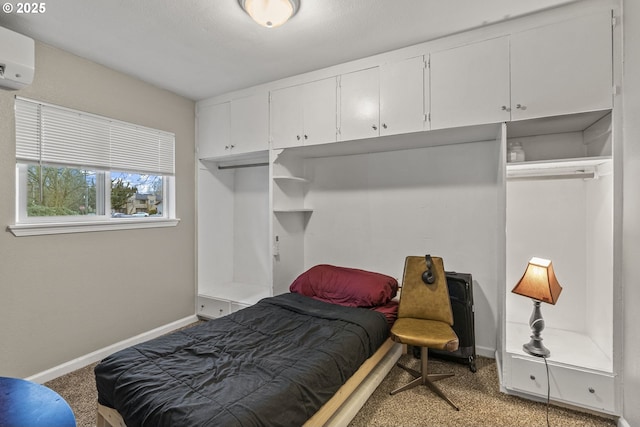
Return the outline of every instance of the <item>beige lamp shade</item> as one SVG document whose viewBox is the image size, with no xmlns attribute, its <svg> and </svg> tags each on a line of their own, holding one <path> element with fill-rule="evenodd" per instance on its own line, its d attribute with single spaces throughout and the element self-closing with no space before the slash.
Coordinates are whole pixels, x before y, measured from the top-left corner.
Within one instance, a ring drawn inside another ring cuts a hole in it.
<svg viewBox="0 0 640 427">
<path fill-rule="evenodd" d="M 521 279 L 512 290 L 512 292 L 539 301 L 555 305 L 556 302 L 562 290 L 562 288 L 558 282 L 551 261 L 541 258 L 533 257 L 529 262 L 525 272 Z"/>
</svg>

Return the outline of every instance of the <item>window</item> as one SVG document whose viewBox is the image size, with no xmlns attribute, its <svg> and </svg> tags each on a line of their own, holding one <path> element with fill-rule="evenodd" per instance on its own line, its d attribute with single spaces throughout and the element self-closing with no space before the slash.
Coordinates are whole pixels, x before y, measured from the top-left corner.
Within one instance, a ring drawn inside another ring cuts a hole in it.
<svg viewBox="0 0 640 427">
<path fill-rule="evenodd" d="M 113 229 L 164 226 L 176 224 L 174 199 L 174 134 L 57 106 L 17 97 L 15 102 L 17 191 L 16 204 L 16 223 L 8 228 L 16 235 L 44 234 Z"/>
</svg>

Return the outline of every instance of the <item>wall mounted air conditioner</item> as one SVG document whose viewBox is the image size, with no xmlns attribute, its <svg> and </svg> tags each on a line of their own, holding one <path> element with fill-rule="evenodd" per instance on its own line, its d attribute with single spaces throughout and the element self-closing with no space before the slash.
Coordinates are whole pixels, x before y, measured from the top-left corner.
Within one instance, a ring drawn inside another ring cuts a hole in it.
<svg viewBox="0 0 640 427">
<path fill-rule="evenodd" d="M 0 26 L 0 88 L 9 89 L 20 89 L 32 83 L 34 75 L 35 50 L 34 45 L 34 40 L 22 35 L 4 28 Z"/>
</svg>

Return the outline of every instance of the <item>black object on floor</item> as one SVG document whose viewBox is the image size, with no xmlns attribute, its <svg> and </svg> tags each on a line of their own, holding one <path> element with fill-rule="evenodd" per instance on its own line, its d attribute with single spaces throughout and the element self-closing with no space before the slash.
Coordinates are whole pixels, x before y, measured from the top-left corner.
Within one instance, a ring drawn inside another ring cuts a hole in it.
<svg viewBox="0 0 640 427">
<path fill-rule="evenodd" d="M 459 346 L 458 350 L 451 352 L 440 350 L 429 349 L 429 356 L 451 360 L 468 365 L 470 370 L 475 373 L 477 370 L 476 364 L 475 329 L 473 293 L 473 284 L 472 275 L 467 273 L 446 272 L 447 283 L 451 302 L 454 320 L 453 328 L 459 339 Z M 413 353 L 414 357 L 420 358 L 420 349 L 413 347 Z"/>
</svg>

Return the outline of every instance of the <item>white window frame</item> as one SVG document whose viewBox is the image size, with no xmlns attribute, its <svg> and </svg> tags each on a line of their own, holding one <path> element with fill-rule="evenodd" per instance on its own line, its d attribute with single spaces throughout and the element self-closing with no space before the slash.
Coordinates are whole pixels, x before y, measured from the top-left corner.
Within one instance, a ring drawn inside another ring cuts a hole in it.
<svg viewBox="0 0 640 427">
<path fill-rule="evenodd" d="M 32 162 L 16 159 L 16 200 L 15 223 L 8 226 L 8 230 L 17 237 L 23 236 L 116 230 L 164 227 L 176 226 L 180 221 L 176 216 L 175 191 L 175 175 L 155 174 L 163 177 L 163 215 L 159 217 L 147 217 L 111 218 L 110 194 L 111 186 L 106 183 L 111 182 L 109 169 L 98 173 L 104 174 L 104 182 L 98 191 L 104 193 L 101 198 L 105 203 L 103 215 L 55 216 L 27 217 L 27 167 Z M 78 111 L 68 109 L 23 98 L 15 98 L 27 101 L 75 112 L 88 116 L 130 126 L 130 124 Z M 63 165 L 64 167 L 83 168 L 76 165 Z"/>
</svg>

